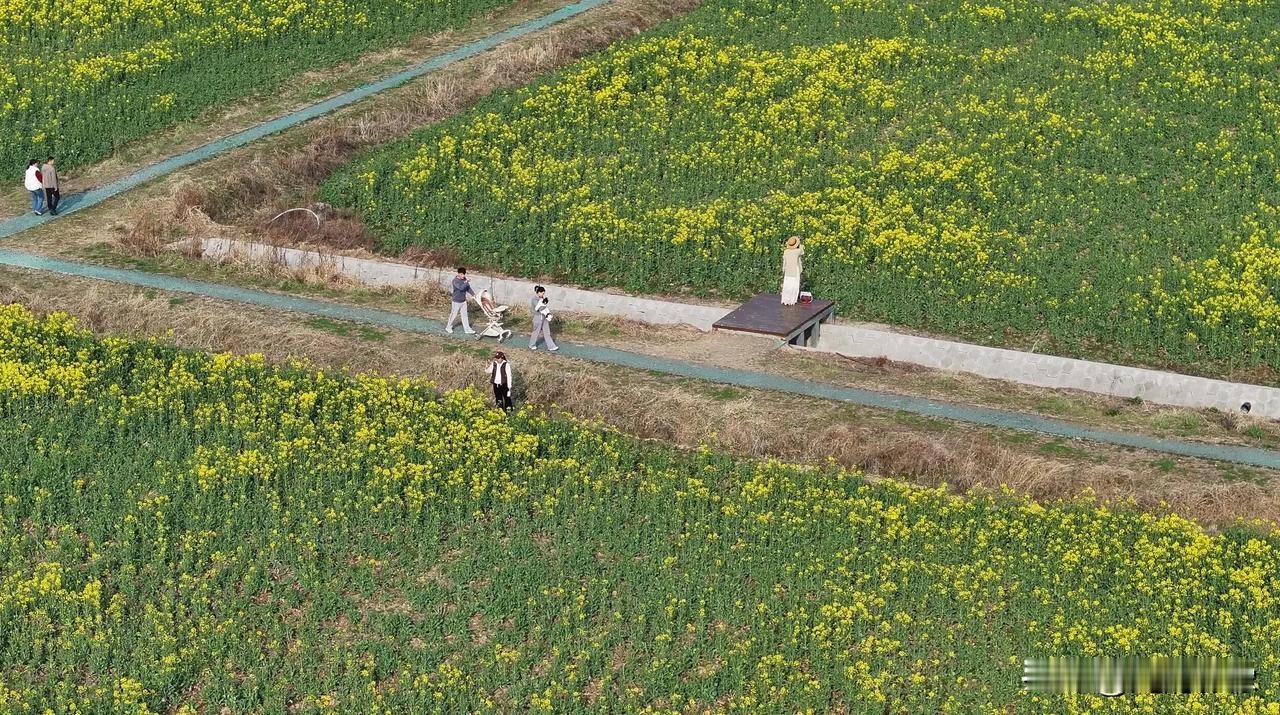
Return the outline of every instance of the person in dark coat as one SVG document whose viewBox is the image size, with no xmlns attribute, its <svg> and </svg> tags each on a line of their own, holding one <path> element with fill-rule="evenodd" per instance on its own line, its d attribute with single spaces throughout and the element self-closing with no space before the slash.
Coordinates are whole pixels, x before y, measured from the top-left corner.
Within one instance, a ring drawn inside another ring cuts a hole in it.
<svg viewBox="0 0 1280 715">
<path fill-rule="evenodd" d="M 504 352 L 500 351 L 494 353 L 494 358 L 487 370 L 494 394 L 495 402 L 498 407 L 510 411 L 513 407 L 512 391 L 513 381 L 511 366 L 507 360 Z"/>
<path fill-rule="evenodd" d="M 41 179 L 45 200 L 45 204 L 50 214 L 56 216 L 60 198 L 60 185 L 54 157 L 49 156 L 41 169 Z"/>
</svg>

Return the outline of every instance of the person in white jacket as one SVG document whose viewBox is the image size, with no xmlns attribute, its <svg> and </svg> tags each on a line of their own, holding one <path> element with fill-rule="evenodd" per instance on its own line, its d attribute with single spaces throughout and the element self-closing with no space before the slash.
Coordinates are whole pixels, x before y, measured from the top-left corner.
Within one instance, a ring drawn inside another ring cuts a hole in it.
<svg viewBox="0 0 1280 715">
<path fill-rule="evenodd" d="M 494 393 L 495 403 L 499 408 L 509 411 L 513 408 L 512 394 L 513 390 L 513 382 L 511 366 L 507 360 L 504 352 L 499 351 L 494 354 L 493 360 L 490 364 L 487 371 Z"/>
<path fill-rule="evenodd" d="M 32 158 L 26 171 L 24 186 L 31 194 L 33 212 L 37 215 L 43 215 L 45 211 L 45 197 L 44 188 L 38 161 Z"/>
</svg>

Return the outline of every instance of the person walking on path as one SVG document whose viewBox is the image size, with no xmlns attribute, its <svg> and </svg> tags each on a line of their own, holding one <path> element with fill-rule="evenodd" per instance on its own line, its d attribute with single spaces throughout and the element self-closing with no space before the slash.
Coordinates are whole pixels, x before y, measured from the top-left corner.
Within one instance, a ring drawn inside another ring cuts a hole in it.
<svg viewBox="0 0 1280 715">
<path fill-rule="evenodd" d="M 786 305 L 793 305 L 797 303 L 801 287 L 802 257 L 804 250 L 799 237 L 793 235 L 787 242 L 783 254 L 783 279 L 781 295 L 781 304 Z"/>
<path fill-rule="evenodd" d="M 475 294 L 466 276 L 466 269 L 458 266 L 457 272 L 451 283 L 452 299 L 451 311 L 446 324 L 446 332 L 452 333 L 454 324 L 460 315 L 465 334 L 475 334 L 474 330 L 470 327 L 467 302 L 469 296 L 474 299 Z"/>
<path fill-rule="evenodd" d="M 494 358 L 488 369 L 489 378 L 492 384 L 496 406 L 507 411 L 513 409 L 512 388 L 513 383 L 511 365 L 507 360 L 504 352 L 499 351 L 494 353 Z"/>
<path fill-rule="evenodd" d="M 24 187 L 31 193 L 32 206 L 33 212 L 37 215 L 44 215 L 44 194 L 43 183 L 38 161 L 35 159 L 31 159 L 25 175 Z"/>
<path fill-rule="evenodd" d="M 549 308 L 549 302 L 545 294 L 545 288 L 538 284 L 534 289 L 534 295 L 530 301 L 530 311 L 532 322 L 532 329 L 529 344 L 530 350 L 536 350 L 540 338 L 544 341 L 549 351 L 555 352 L 558 348 L 552 337 L 550 325 L 552 318 Z"/>
<path fill-rule="evenodd" d="M 46 205 L 50 214 L 56 216 L 60 198 L 59 180 L 54 157 L 50 155 L 41 169 L 41 176 Z"/>
</svg>

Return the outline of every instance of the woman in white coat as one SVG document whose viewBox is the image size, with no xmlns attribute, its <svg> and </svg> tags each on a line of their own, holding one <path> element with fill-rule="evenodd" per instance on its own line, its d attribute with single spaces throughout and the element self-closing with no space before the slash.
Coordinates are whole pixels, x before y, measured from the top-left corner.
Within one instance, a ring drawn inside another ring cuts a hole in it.
<svg viewBox="0 0 1280 715">
<path fill-rule="evenodd" d="M 804 250 L 798 236 L 792 236 L 787 242 L 783 254 L 783 280 L 781 294 L 781 304 L 786 305 L 795 305 L 798 301 L 801 285 L 802 257 Z"/>
<path fill-rule="evenodd" d="M 31 195 L 32 210 L 37 215 L 43 215 L 45 210 L 45 195 L 43 182 L 38 161 L 32 158 L 26 171 L 24 179 L 24 185 Z"/>
</svg>

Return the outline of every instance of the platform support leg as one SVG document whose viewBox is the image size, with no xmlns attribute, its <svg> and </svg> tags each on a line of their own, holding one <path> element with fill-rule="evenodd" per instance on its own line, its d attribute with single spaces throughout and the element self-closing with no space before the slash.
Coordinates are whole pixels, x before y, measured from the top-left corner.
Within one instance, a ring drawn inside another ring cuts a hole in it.
<svg viewBox="0 0 1280 715">
<path fill-rule="evenodd" d="M 806 347 L 815 348 L 817 345 L 820 333 L 821 320 L 813 324 L 806 332 L 806 336 L 805 343 Z"/>
</svg>

